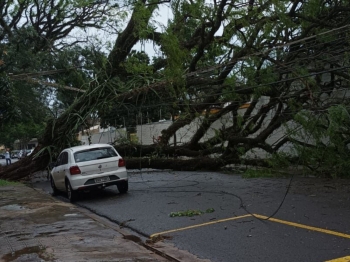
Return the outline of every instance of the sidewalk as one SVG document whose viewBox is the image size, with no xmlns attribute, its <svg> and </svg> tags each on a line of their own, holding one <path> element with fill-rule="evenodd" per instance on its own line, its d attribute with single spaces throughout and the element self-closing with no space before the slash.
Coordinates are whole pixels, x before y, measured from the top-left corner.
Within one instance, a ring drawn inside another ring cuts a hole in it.
<svg viewBox="0 0 350 262">
<path fill-rule="evenodd" d="M 57 200 L 41 191 L 20 184 L 18 185 L 0 187 L 0 260 L 5 262 L 12 261 L 60 261 L 64 262 L 75 261 L 98 261 L 143 262 L 150 261 L 154 262 L 173 261 L 209 261 L 197 259 L 195 256 L 160 242 L 153 244 L 147 243 L 139 237 L 113 223 L 86 210 Z"/>
</svg>

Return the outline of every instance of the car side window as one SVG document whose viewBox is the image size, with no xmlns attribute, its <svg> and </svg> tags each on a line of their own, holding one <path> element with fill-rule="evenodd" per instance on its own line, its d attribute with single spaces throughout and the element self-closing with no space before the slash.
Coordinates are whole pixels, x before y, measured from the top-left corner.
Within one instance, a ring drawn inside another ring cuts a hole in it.
<svg viewBox="0 0 350 262">
<path fill-rule="evenodd" d="M 68 164 L 68 152 L 63 152 L 62 154 L 61 165 Z"/>
<path fill-rule="evenodd" d="M 56 166 L 60 166 L 62 161 L 63 155 L 63 153 L 61 153 L 57 159 L 56 164 Z"/>
</svg>

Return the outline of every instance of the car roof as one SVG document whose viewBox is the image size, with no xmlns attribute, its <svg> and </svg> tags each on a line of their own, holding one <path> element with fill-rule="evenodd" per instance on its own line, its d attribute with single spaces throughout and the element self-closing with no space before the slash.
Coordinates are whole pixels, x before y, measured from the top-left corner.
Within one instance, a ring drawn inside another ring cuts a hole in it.
<svg viewBox="0 0 350 262">
<path fill-rule="evenodd" d="M 91 145 L 86 145 L 76 146 L 64 149 L 67 150 L 74 152 L 72 153 L 79 151 L 95 148 L 104 147 L 114 147 L 109 144 L 89 144 Z"/>
</svg>

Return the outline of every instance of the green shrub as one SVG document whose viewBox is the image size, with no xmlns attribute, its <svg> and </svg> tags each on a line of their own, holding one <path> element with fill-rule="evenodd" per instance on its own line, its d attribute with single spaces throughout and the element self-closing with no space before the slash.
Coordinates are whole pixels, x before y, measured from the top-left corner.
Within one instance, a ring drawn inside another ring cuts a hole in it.
<svg viewBox="0 0 350 262">
<path fill-rule="evenodd" d="M 266 178 L 277 178 L 286 177 L 287 175 L 287 174 L 280 172 L 281 171 L 266 168 L 264 169 L 249 169 L 244 172 L 242 176 L 244 178 L 259 178 L 263 177 Z"/>
<path fill-rule="evenodd" d="M 14 182 L 13 182 L 5 180 L 0 179 L 0 186 L 4 186 L 13 185 L 19 184 L 20 183 Z"/>
</svg>

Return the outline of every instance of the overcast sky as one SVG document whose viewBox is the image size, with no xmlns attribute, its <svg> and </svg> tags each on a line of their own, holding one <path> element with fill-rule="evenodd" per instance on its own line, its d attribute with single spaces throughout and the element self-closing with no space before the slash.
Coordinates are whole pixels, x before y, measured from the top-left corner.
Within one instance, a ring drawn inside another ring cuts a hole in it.
<svg viewBox="0 0 350 262">
<path fill-rule="evenodd" d="M 163 32 L 163 28 L 160 27 L 166 27 L 167 25 L 168 20 L 173 18 L 173 15 L 169 4 L 165 3 L 160 5 L 158 10 L 155 11 L 153 16 L 152 19 L 156 21 L 155 25 L 159 24 L 157 31 L 162 32 Z M 153 41 L 149 41 L 142 44 L 138 42 L 134 49 L 138 51 L 145 51 L 150 57 L 154 56 L 158 51 L 159 53 L 158 47 L 154 45 Z"/>
</svg>

